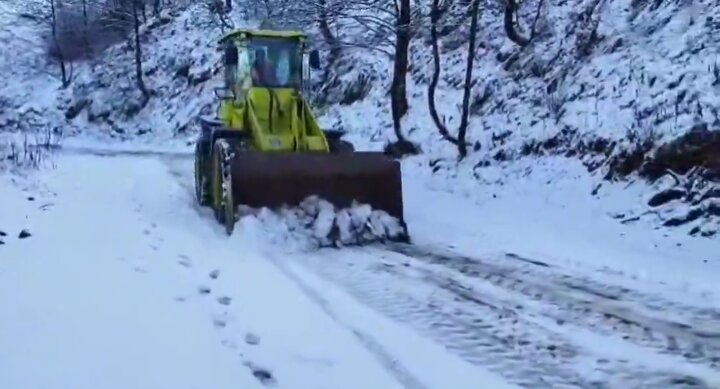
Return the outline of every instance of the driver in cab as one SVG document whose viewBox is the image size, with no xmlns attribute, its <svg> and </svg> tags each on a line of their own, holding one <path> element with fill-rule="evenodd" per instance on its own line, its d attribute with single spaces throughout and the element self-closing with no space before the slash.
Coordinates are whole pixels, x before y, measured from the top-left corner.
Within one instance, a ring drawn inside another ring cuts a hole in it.
<svg viewBox="0 0 720 389">
<path fill-rule="evenodd" d="M 274 86 L 278 83 L 275 77 L 275 73 L 272 65 L 266 57 L 266 52 L 260 49 L 255 51 L 255 59 L 252 68 L 252 74 L 253 84 L 257 86 L 265 86 L 269 87 Z"/>
</svg>

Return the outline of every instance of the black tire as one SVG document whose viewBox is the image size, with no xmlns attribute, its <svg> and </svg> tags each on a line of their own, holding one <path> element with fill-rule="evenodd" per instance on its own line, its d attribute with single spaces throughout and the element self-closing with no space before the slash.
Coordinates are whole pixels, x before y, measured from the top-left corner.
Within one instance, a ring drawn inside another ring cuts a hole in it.
<svg viewBox="0 0 720 389">
<path fill-rule="evenodd" d="M 353 153 L 355 150 L 353 144 L 350 142 L 339 139 L 331 139 L 333 140 L 328 140 L 330 153 L 336 154 L 343 153 Z"/>
<path fill-rule="evenodd" d="M 200 142 L 197 142 L 195 150 L 195 162 L 194 167 L 195 191 L 196 201 L 202 206 L 208 206 L 211 202 L 209 191 L 209 181 L 207 175 L 207 170 L 205 167 L 206 163 L 205 158 L 205 153 Z"/>
<path fill-rule="evenodd" d="M 217 139 L 213 147 L 212 170 L 212 206 L 217 220 L 220 224 L 224 225 L 227 235 L 232 235 L 236 219 L 236 205 L 234 199 L 232 188 L 232 173 L 231 169 L 232 161 L 232 151 L 230 145 L 226 139 Z"/>
</svg>

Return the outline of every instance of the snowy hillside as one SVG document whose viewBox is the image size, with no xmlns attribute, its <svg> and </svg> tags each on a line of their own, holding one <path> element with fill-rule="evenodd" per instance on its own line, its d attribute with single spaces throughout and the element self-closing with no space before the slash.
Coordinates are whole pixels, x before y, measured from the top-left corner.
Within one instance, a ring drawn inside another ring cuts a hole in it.
<svg viewBox="0 0 720 389">
<path fill-rule="evenodd" d="M 410 111 L 403 121 L 410 138 L 421 143 L 426 156 L 418 158 L 418 165 L 429 164 L 435 176 L 451 177 L 449 188 L 465 187 L 472 197 L 499 192 L 502 185 L 513 187 L 513 177 L 531 174 L 531 165 L 549 165 L 561 177 L 566 165 L 581 161 L 597 186 L 586 193 L 601 198 L 611 194 L 612 181 L 629 180 L 635 188 L 644 186 L 646 178 L 655 185 L 639 192 L 634 205 L 618 211 L 620 221 L 631 224 L 639 217 L 650 220 L 651 225 L 683 225 L 682 231 L 711 237 L 718 228 L 717 184 L 720 164 L 718 160 L 720 121 L 718 103 L 720 99 L 720 8 L 714 1 L 678 2 L 578 1 L 544 1 L 537 22 L 538 1 L 522 2 L 520 21 L 523 34 L 529 35 L 531 26 L 538 30 L 535 40 L 523 49 L 509 40 L 503 28 L 503 6 L 493 3 L 482 10 L 474 82 L 468 143 L 474 148 L 469 158 L 457 164 L 455 146 L 441 140 L 428 111 L 427 90 L 432 73 L 432 57 L 427 28 L 421 30 L 411 49 Z M 441 35 L 441 77 L 437 94 L 437 107 L 451 131 L 459 124 L 469 24 L 451 13 L 441 22 L 447 32 Z M 375 147 L 381 147 L 386 137 L 391 137 L 391 117 L 385 91 L 389 85 L 388 79 L 376 85 L 364 101 L 331 108 L 328 121 L 377 141 Z M 370 63 L 364 53 L 348 54 L 347 63 Z M 666 191 L 647 206 L 651 196 L 672 187 L 670 194 Z M 677 180 L 666 174 L 668 168 L 681 176 Z M 566 162 L 553 158 L 543 158 L 552 155 L 566 157 Z M 696 134 L 682 138 L 694 128 Z M 382 62 L 374 68 L 390 67 Z M 523 158 L 534 162 L 517 163 Z M 365 119 L 378 116 L 377 122 Z M 675 139 L 674 143 L 653 153 Z"/>
<path fill-rule="evenodd" d="M 621 223 L 648 222 L 652 225 L 680 226 L 678 232 L 710 237 L 718 230 L 717 169 L 720 87 L 720 9 L 713 1 L 647 3 L 615 0 L 570 1 L 523 1 L 518 18 L 519 32 L 525 36 L 536 30 L 532 43 L 522 49 L 508 39 L 503 27 L 503 5 L 492 1 L 481 8 L 479 43 L 474 70 L 469 132 L 470 156 L 457 164 L 454 146 L 442 140 L 431 119 L 427 99 L 433 61 L 427 22 L 420 22 L 410 48 L 409 111 L 403 119 L 403 131 L 425 151 L 420 156 L 407 158 L 406 167 L 421 166 L 421 174 L 431 173 L 450 188 L 465 187 L 474 197 L 501 193 L 503 185 L 512 187 L 511 177 L 532 174 L 519 159 L 532 159 L 531 165 L 548 165 L 563 177 L 564 165 L 581 161 L 595 182 L 588 194 L 601 198 L 615 195 L 612 182 L 630 180 L 638 197 L 614 212 Z M 221 84 L 220 63 L 214 40 L 222 31 L 204 2 L 186 6 L 179 3 L 142 23 L 143 75 L 151 95 L 146 107 L 134 80 L 133 46 L 126 41 L 109 48 L 101 58 L 74 64 L 74 80 L 67 90 L 56 90 L 47 74 L 58 70 L 42 61 L 37 25 L 21 18 L 18 29 L 3 29 L 3 40 L 22 53 L 22 66 L 4 64 L 15 76 L 4 80 L 0 117 L 3 129 L 43 131 L 42 140 L 52 131 L 128 140 L 138 143 L 182 146 L 195 135 L 193 121 L 198 114 L 213 114 L 213 88 Z M 392 67 L 383 51 L 392 52 L 392 36 L 377 40 L 379 51 L 350 45 L 338 53 L 328 76 L 318 77 L 324 125 L 344 128 L 359 147 L 380 148 L 393 138 L 388 94 Z M 440 20 L 441 75 L 436 98 L 438 110 L 452 133 L 459 123 L 469 24 L 461 10 L 451 9 Z M 361 30 L 347 21 L 330 24 L 338 38 L 358 44 Z M 236 26 L 245 25 L 247 10 L 236 10 L 230 16 Z M 679 142 L 653 158 L 655 151 L 672 140 Z M 318 30 L 311 30 L 320 47 L 328 47 Z M 692 129 L 698 130 L 691 140 L 682 137 Z M 7 2 L 3 14 L 11 13 Z M 419 18 L 428 18 L 424 8 Z"/>
</svg>

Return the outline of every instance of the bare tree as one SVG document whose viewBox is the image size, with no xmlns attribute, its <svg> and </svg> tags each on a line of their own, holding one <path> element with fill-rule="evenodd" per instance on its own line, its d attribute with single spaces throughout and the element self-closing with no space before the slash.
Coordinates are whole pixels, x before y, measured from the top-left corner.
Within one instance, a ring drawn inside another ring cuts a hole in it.
<svg viewBox="0 0 720 389">
<path fill-rule="evenodd" d="M 410 0 L 357 0 L 342 10 L 332 9 L 338 17 L 358 24 L 368 32 L 374 35 L 374 41 L 368 44 L 369 48 L 379 51 L 384 51 L 381 44 L 387 42 L 394 46 L 393 52 L 386 52 L 393 60 L 393 68 L 392 79 L 390 88 L 391 106 L 394 133 L 398 141 L 408 143 L 402 131 L 402 119 L 409 110 L 407 95 L 407 76 L 409 65 L 409 48 L 411 39 L 413 35 L 413 9 Z M 352 46 L 362 47 L 362 44 L 356 43 Z"/>
<path fill-rule="evenodd" d="M 407 88 L 408 54 L 411 36 L 410 24 L 411 20 L 410 5 L 410 0 L 399 0 L 399 2 L 395 2 L 396 9 L 395 28 L 395 55 L 392 81 L 390 89 L 391 99 L 391 108 L 393 123 L 393 127 L 395 135 L 399 141 L 403 142 L 407 141 L 402 132 L 401 123 L 402 117 L 406 114 L 409 109 L 407 97 Z"/>
<path fill-rule="evenodd" d="M 470 98 L 472 87 L 472 79 L 478 26 L 479 6 L 480 0 L 472 0 L 470 7 L 470 14 L 471 18 L 470 33 L 468 45 L 468 52 L 466 65 L 461 113 L 461 121 L 458 128 L 457 137 L 451 135 L 443 120 L 440 119 L 435 104 L 435 94 L 440 74 L 440 57 L 438 43 L 438 36 L 437 27 L 442 9 L 440 5 L 440 0 L 432 0 L 431 10 L 430 14 L 431 18 L 431 36 L 434 68 L 431 82 L 428 88 L 428 101 L 430 113 L 433 120 L 441 135 L 444 139 L 457 146 L 460 159 L 464 159 L 467 155 L 467 144 L 466 140 L 467 130 L 469 126 L 469 116 Z"/>
<path fill-rule="evenodd" d="M 516 0 L 505 0 L 504 19 L 504 28 L 508 38 L 519 46 L 524 47 L 528 45 L 536 35 L 536 26 L 544 4 L 544 0 L 538 0 L 535 16 L 534 20 L 532 24 L 531 33 L 529 37 L 524 36 L 518 32 L 519 19 L 518 14 L 519 6 Z"/>
<path fill-rule="evenodd" d="M 67 88 L 71 84 L 73 77 L 73 71 L 72 62 L 70 62 L 69 69 L 67 69 L 63 49 L 58 41 L 57 32 L 57 16 L 55 0 L 49 0 L 50 10 L 50 15 L 51 33 L 59 64 L 61 73 L 62 89 Z"/>
<path fill-rule="evenodd" d="M 309 2 L 294 0 L 261 0 L 252 2 L 256 19 L 268 19 L 280 22 L 284 25 L 301 26 L 316 23 L 321 36 L 330 49 L 328 61 L 331 64 L 338 59 L 343 48 L 352 47 L 376 51 L 386 54 L 393 62 L 393 68 L 391 85 L 389 90 L 394 133 L 399 142 L 409 143 L 402 131 L 402 119 L 408 111 L 409 107 L 407 96 L 407 75 L 409 67 L 409 47 L 413 32 L 415 16 L 419 13 L 413 7 L 411 0 L 356 0 L 352 1 L 316 0 Z M 350 33 L 342 38 L 340 32 L 352 31 L 353 27 L 361 31 L 359 39 Z M 333 24 L 339 26 L 335 33 L 332 28 Z"/>
<path fill-rule="evenodd" d="M 317 23 L 321 34 L 325 42 L 329 48 L 329 54 L 327 58 L 327 67 L 324 73 L 323 79 L 323 83 L 327 82 L 330 76 L 330 69 L 333 67 L 340 56 L 341 52 L 341 44 L 338 38 L 332 31 L 330 26 L 332 16 L 329 11 L 328 0 L 318 0 L 318 10 Z"/>
<path fill-rule="evenodd" d="M 86 52 L 89 56 L 91 50 L 89 36 L 89 24 L 88 13 L 87 0 L 82 0 L 81 5 L 82 5 L 83 23 L 83 41 L 85 48 Z"/>
<path fill-rule="evenodd" d="M 142 0 L 130 0 L 134 27 L 134 46 L 135 62 L 136 84 L 143 96 L 143 100 L 140 107 L 144 107 L 150 99 L 150 93 L 144 81 L 143 76 L 142 48 L 140 36 L 140 24 L 139 13 L 144 7 Z"/>
<path fill-rule="evenodd" d="M 210 15 L 214 24 L 217 17 L 217 23 L 220 27 L 221 31 L 223 32 L 227 29 L 233 29 L 233 24 L 230 19 L 228 14 L 230 10 L 227 8 L 227 4 L 223 4 L 223 0 L 206 0 L 204 4 L 205 8 Z"/>
<path fill-rule="evenodd" d="M 128 22 L 132 25 L 131 32 L 124 37 L 129 40 L 134 52 L 135 81 L 138 89 L 142 95 L 141 108 L 145 106 L 151 97 L 150 91 L 145 83 L 143 75 L 143 70 L 141 30 L 141 26 L 147 17 L 146 12 L 146 2 L 150 0 L 108 0 L 107 3 L 102 5 L 98 4 L 98 8 L 113 16 L 105 21 L 106 26 L 115 26 L 124 27 Z"/>
</svg>

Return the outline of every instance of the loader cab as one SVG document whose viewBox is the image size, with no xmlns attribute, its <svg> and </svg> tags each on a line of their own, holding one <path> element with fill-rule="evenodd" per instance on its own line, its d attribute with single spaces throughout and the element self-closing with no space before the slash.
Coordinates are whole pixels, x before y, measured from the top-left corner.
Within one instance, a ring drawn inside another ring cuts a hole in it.
<svg viewBox="0 0 720 389">
<path fill-rule="evenodd" d="M 292 128 L 291 115 L 285 115 L 291 108 L 293 102 L 311 103 L 313 99 L 310 83 L 310 68 L 319 68 L 319 54 L 315 51 L 308 53 L 305 35 L 299 32 L 283 31 L 245 30 L 241 29 L 227 33 L 219 41 L 223 54 L 225 84 L 223 88 L 217 88 L 214 93 L 221 100 L 217 110 L 217 116 L 227 128 L 237 129 L 250 128 L 248 122 L 256 120 L 255 128 L 267 127 L 271 131 L 280 128 Z M 311 113 L 302 113 L 303 117 L 296 120 L 303 121 Z M 253 115 L 246 114 L 251 107 Z M 304 110 L 301 103 L 297 109 Z"/>
<path fill-rule="evenodd" d="M 231 33 L 220 39 L 224 52 L 225 78 L 225 86 L 237 100 L 242 100 L 249 89 L 255 87 L 277 89 L 289 89 L 305 93 L 309 91 L 310 68 L 319 69 L 319 54 L 316 49 L 308 53 L 306 49 L 305 35 L 298 33 L 288 32 L 248 31 L 240 30 Z"/>
</svg>

